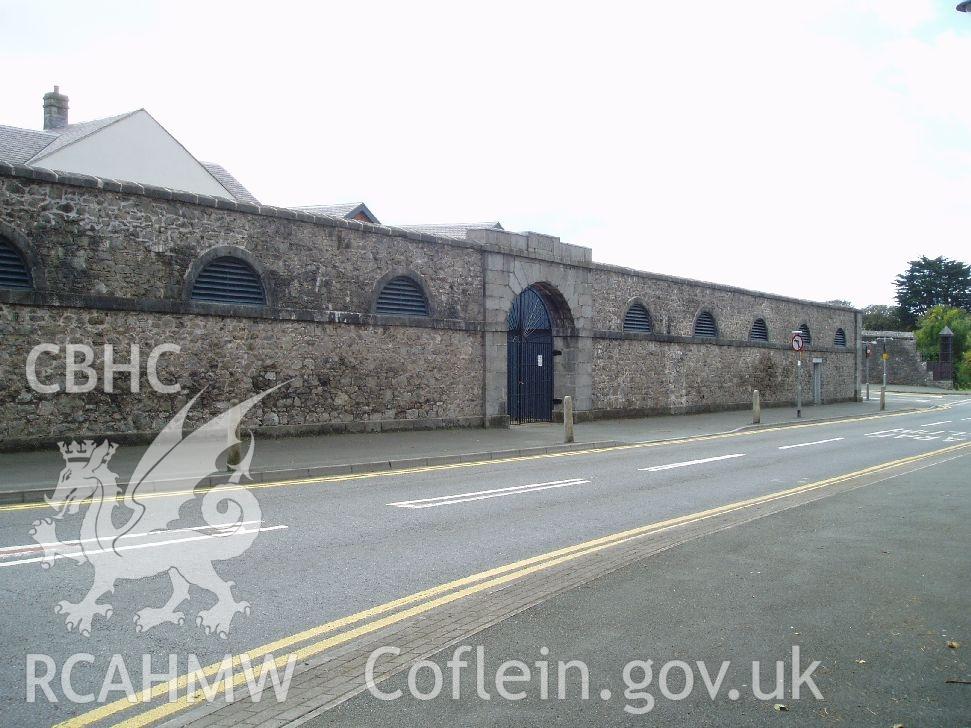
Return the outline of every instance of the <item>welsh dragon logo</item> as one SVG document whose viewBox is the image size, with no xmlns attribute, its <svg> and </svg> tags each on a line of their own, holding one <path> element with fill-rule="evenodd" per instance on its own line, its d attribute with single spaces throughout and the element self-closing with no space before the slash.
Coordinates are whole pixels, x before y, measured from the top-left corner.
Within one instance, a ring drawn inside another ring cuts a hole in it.
<svg viewBox="0 0 971 728">
<path fill-rule="evenodd" d="M 191 399 L 163 429 L 141 457 L 124 491 L 117 483 L 117 476 L 108 465 L 118 446 L 108 441 L 59 444 L 65 463 L 53 496 L 46 500 L 56 512 L 55 517 L 35 520 L 29 534 L 44 550 L 43 568 L 48 568 L 58 559 L 69 559 L 94 566 L 94 583 L 79 604 L 61 600 L 54 611 L 64 616 L 67 629 L 89 637 L 95 616 L 112 617 L 112 605 L 98 600 L 113 592 L 119 580 L 137 580 L 168 573 L 173 593 L 161 607 L 146 607 L 133 614 L 134 627 L 139 633 L 165 623 L 185 624 L 185 614 L 177 609 L 189 598 L 190 584 L 210 592 L 217 598 L 214 606 L 200 611 L 195 622 L 207 632 L 225 639 L 236 614 L 249 615 L 250 605 L 233 597 L 233 582 L 223 580 L 216 572 L 212 562 L 230 559 L 246 551 L 258 535 L 262 512 L 253 493 L 239 485 L 242 476 L 248 477 L 255 444 L 252 436 L 247 450 L 225 486 L 217 486 L 203 493 L 192 490 L 204 478 L 217 471 L 217 459 L 230 445 L 241 444 L 235 433 L 244 414 L 281 384 L 242 402 L 183 437 L 183 422 L 199 395 Z M 77 540 L 60 541 L 56 534 L 56 522 L 86 506 Z M 201 515 L 205 525 L 171 529 L 175 523 Z M 163 492 L 153 489 L 158 482 L 175 483 L 178 489 Z"/>
</svg>

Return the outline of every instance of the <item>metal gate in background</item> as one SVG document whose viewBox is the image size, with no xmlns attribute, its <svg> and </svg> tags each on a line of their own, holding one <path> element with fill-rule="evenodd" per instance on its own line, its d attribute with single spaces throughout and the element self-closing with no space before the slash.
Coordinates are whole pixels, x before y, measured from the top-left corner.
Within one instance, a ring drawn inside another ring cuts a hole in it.
<svg viewBox="0 0 971 728">
<path fill-rule="evenodd" d="M 553 340 L 549 312 L 540 294 L 531 287 L 525 289 L 515 300 L 508 316 L 507 355 L 508 400 L 508 414 L 513 421 L 518 423 L 552 421 L 553 399 Z"/>
</svg>

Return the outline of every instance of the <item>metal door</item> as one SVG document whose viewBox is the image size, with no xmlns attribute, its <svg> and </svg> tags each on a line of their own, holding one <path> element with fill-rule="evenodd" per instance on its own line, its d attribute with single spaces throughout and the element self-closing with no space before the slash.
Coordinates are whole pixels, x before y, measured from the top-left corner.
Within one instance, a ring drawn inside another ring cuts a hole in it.
<svg viewBox="0 0 971 728">
<path fill-rule="evenodd" d="M 534 288 L 526 288 L 514 302 L 507 320 L 508 328 L 507 343 L 508 413 L 514 422 L 520 423 L 552 420 L 553 396 L 553 342 L 550 317 L 543 299 Z"/>
</svg>

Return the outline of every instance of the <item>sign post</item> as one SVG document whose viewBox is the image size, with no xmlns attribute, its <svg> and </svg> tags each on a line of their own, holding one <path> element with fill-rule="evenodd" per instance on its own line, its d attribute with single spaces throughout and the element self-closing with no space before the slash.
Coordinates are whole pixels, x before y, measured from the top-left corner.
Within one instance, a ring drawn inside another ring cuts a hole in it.
<svg viewBox="0 0 971 728">
<path fill-rule="evenodd" d="M 882 384 L 880 396 L 880 410 L 884 411 L 886 407 L 887 368 L 887 363 L 889 360 L 890 356 L 886 349 L 886 339 L 883 343 L 884 350 L 882 354 L 883 370 Z"/>
<path fill-rule="evenodd" d="M 796 398 L 797 418 L 801 418 L 802 400 L 802 361 L 805 344 L 801 331 L 793 331 L 791 338 L 791 347 L 797 353 L 796 384 Z"/>
<path fill-rule="evenodd" d="M 887 351 L 886 338 L 882 342 L 883 348 L 883 352 L 881 357 L 882 361 L 883 370 L 882 375 L 882 385 L 885 389 L 887 385 L 887 363 L 889 360 L 890 356 Z"/>
<path fill-rule="evenodd" d="M 870 364 L 869 364 L 872 351 L 870 344 L 866 344 L 865 349 L 865 368 L 866 390 L 866 400 L 870 401 L 870 389 L 869 374 Z"/>
</svg>

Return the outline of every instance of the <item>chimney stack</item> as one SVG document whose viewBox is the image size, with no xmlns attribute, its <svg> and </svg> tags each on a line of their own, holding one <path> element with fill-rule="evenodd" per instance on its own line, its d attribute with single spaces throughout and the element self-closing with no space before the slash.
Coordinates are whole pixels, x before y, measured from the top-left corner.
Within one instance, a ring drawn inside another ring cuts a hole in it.
<svg viewBox="0 0 971 728">
<path fill-rule="evenodd" d="M 44 130 L 59 129 L 68 126 L 68 97 L 59 93 L 59 86 L 54 86 L 53 92 L 46 93 L 43 98 L 44 118 Z"/>
</svg>

